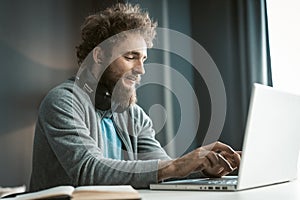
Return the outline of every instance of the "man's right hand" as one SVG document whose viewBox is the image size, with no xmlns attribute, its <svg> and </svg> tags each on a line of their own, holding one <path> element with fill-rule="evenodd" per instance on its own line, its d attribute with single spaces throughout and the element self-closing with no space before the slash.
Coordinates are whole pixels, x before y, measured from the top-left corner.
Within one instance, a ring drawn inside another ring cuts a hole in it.
<svg viewBox="0 0 300 200">
<path fill-rule="evenodd" d="M 200 147 L 189 153 L 179 158 L 173 160 L 165 161 L 160 161 L 159 164 L 158 176 L 158 180 L 161 181 L 168 178 L 177 177 L 181 178 L 187 176 L 192 173 L 197 172 L 201 172 L 207 176 L 212 177 L 220 177 L 228 174 L 234 170 L 239 167 L 240 161 L 240 154 L 234 150 L 229 146 L 220 142 L 216 142 L 205 146 Z"/>
</svg>

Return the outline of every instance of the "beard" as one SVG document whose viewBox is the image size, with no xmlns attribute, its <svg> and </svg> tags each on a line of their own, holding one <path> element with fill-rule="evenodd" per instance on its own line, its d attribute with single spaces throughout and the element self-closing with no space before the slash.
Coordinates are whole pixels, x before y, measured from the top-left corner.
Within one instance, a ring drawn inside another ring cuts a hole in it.
<svg viewBox="0 0 300 200">
<path fill-rule="evenodd" d="M 112 93 L 111 104 L 112 111 L 119 112 L 119 113 L 124 111 L 129 107 L 133 105 L 137 102 L 136 91 L 137 90 L 133 87 L 126 87 L 123 83 L 122 79 L 119 79 L 114 88 Z"/>
<path fill-rule="evenodd" d="M 124 79 L 128 77 L 136 77 L 136 84 L 138 84 L 140 80 L 140 76 L 130 71 L 128 72 L 122 73 L 115 71 L 110 65 L 104 72 L 98 84 L 97 91 L 98 95 L 101 96 L 105 95 L 104 93 L 108 92 L 109 94 L 109 98 L 99 98 L 102 99 L 107 99 L 101 102 L 99 102 L 100 104 L 107 105 L 105 110 L 109 109 L 110 107 L 113 112 L 119 112 L 119 113 L 123 112 L 129 107 L 133 105 L 137 102 L 136 90 L 134 86 L 128 86 L 124 83 Z M 98 88 L 105 88 L 104 92 L 103 90 L 98 92 Z"/>
</svg>

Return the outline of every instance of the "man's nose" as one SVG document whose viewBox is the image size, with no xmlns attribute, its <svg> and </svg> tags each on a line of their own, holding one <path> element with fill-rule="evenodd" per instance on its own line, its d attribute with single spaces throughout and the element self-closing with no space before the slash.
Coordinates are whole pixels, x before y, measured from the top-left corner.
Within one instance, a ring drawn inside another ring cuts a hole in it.
<svg viewBox="0 0 300 200">
<path fill-rule="evenodd" d="M 135 67 L 134 66 L 134 71 L 139 74 L 141 75 L 145 74 L 144 63 L 144 61 L 142 60 L 138 60 Z"/>
</svg>

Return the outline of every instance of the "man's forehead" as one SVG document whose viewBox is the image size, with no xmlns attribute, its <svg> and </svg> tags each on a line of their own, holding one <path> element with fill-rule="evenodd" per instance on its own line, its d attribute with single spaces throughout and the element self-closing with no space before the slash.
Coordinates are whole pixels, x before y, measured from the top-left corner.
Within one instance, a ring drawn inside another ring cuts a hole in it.
<svg viewBox="0 0 300 200">
<path fill-rule="evenodd" d="M 118 39 L 115 44 L 116 44 L 113 49 L 113 54 L 116 54 L 121 55 L 126 53 L 135 52 L 142 54 L 146 54 L 147 52 L 147 45 L 143 37 L 139 34 L 136 34 L 132 33 L 130 34 L 126 34 L 125 38 L 121 39 Z"/>
</svg>

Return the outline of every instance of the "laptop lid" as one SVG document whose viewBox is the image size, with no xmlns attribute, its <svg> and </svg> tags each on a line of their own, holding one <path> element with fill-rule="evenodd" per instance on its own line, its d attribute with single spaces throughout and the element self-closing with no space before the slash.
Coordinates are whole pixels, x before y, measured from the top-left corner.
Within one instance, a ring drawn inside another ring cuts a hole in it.
<svg viewBox="0 0 300 200">
<path fill-rule="evenodd" d="M 253 86 L 245 132 L 243 147 L 243 153 L 239 171 L 237 190 L 256 187 L 288 181 L 295 179 L 297 176 L 297 165 L 300 143 L 300 96 L 281 91 L 271 87 L 258 84 L 254 84 Z"/>
<path fill-rule="evenodd" d="M 189 180 L 169 181 L 158 184 L 151 184 L 149 189 L 184 190 L 222 190 L 233 191 L 257 187 L 284 182 L 295 179 L 297 175 L 297 162 L 300 144 L 300 110 L 300 96 L 280 91 L 271 87 L 258 84 L 254 84 L 250 101 L 247 121 L 243 145 L 243 153 L 239 171 L 237 185 L 233 183 L 225 184 L 221 183 L 227 179 L 233 179 L 236 177 L 225 177 L 221 181 L 214 179 L 195 179 Z"/>
</svg>

